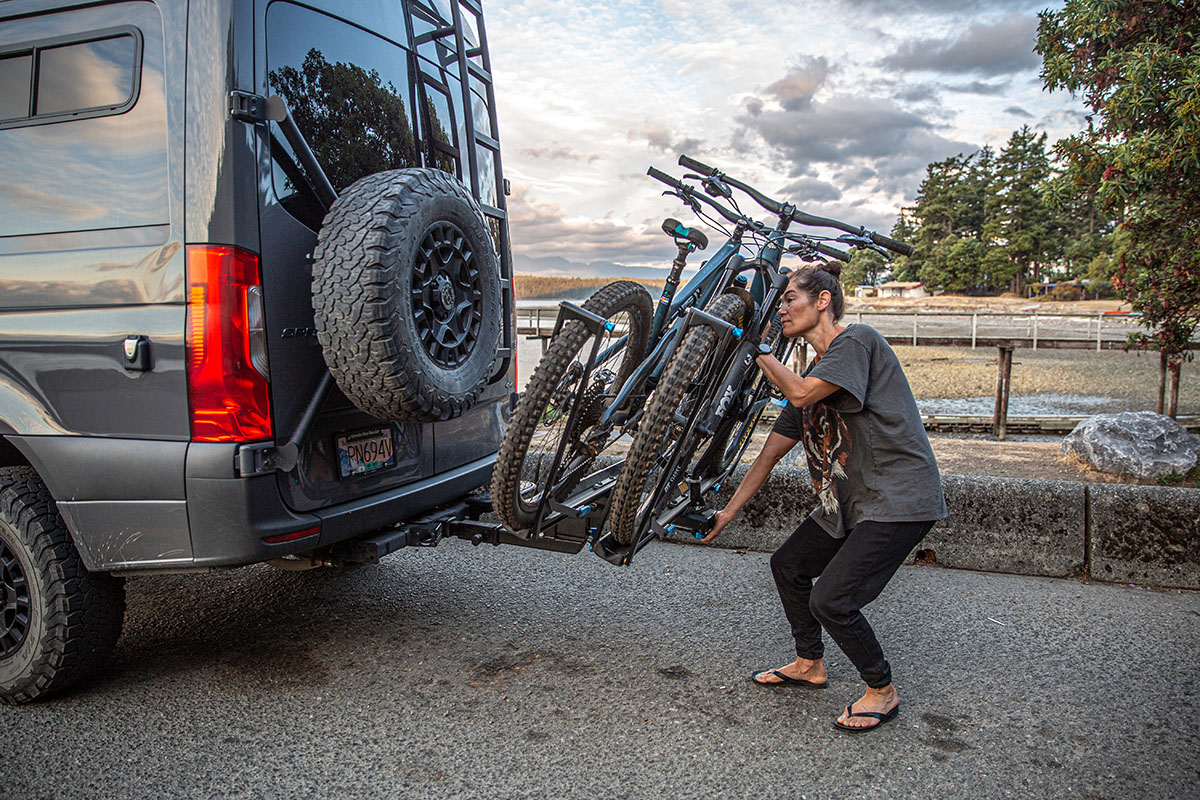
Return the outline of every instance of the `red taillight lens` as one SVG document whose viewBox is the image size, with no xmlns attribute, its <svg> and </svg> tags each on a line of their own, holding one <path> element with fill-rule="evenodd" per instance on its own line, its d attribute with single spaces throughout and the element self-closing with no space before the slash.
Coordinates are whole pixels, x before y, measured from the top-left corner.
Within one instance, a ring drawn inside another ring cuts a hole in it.
<svg viewBox="0 0 1200 800">
<path fill-rule="evenodd" d="M 251 305 L 258 295 L 249 291 L 262 285 L 257 255 L 229 246 L 197 246 L 187 247 L 188 280 L 187 365 L 192 440 L 203 442 L 243 442 L 273 439 L 268 381 L 254 366 L 252 359 L 252 337 L 257 335 L 251 315 Z"/>
</svg>

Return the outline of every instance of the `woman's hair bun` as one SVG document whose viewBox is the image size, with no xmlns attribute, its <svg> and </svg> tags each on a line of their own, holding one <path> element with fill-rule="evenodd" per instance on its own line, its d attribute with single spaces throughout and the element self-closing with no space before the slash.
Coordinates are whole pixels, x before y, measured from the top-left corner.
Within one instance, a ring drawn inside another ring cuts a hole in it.
<svg viewBox="0 0 1200 800">
<path fill-rule="evenodd" d="M 842 270 L 842 266 L 840 261 L 832 260 L 826 260 L 818 266 L 819 269 L 829 273 L 835 278 L 839 278 Z"/>
</svg>

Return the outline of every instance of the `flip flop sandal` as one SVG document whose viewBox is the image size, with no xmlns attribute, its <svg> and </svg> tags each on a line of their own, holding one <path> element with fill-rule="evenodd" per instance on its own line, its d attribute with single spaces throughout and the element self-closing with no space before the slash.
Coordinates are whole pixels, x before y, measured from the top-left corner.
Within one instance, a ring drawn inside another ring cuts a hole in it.
<svg viewBox="0 0 1200 800">
<path fill-rule="evenodd" d="M 803 679 L 793 678 L 778 670 L 757 670 L 750 677 L 751 681 L 757 685 L 768 688 L 778 688 L 799 687 L 816 689 L 825 688 L 828 683 L 819 683 Z M 758 680 L 758 676 L 772 674 L 781 680 L 768 682 Z"/>
<path fill-rule="evenodd" d="M 863 733 L 875 730 L 890 721 L 897 716 L 900 708 L 899 704 L 895 707 L 886 713 L 872 712 L 852 712 L 852 703 L 846 707 L 846 712 L 848 717 L 867 717 L 879 720 L 875 725 L 864 727 L 858 727 L 845 725 L 835 719 L 833 723 L 836 728 L 851 733 Z"/>
</svg>

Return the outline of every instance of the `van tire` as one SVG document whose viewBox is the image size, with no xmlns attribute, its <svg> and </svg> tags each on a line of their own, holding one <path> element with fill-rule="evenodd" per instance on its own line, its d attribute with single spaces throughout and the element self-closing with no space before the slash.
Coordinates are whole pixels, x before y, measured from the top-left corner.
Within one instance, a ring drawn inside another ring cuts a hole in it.
<svg viewBox="0 0 1200 800">
<path fill-rule="evenodd" d="M 358 180 L 343 191 L 324 220 L 314 252 L 312 291 L 316 329 L 325 360 L 340 389 L 358 408 L 382 419 L 403 422 L 429 422 L 457 417 L 471 407 L 487 383 L 498 355 L 502 316 L 498 257 L 477 201 L 457 178 L 439 170 L 414 168 L 380 172 Z"/>
<path fill-rule="evenodd" d="M 0 594 L 0 702 L 11 705 L 29 702 L 52 692 L 57 692 L 92 675 L 105 664 L 119 638 L 125 611 L 124 579 L 87 571 L 47 488 L 31 467 L 0 467 Z"/>
</svg>

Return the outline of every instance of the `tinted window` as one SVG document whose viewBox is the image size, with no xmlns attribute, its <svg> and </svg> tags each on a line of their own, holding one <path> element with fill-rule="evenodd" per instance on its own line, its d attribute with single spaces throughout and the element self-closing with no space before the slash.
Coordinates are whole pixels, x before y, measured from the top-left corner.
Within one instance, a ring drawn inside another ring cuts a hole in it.
<svg viewBox="0 0 1200 800">
<path fill-rule="evenodd" d="M 268 80 L 271 91 L 283 97 L 296 123 L 335 189 L 341 191 L 359 178 L 375 172 L 418 165 L 412 121 L 407 52 L 394 43 L 326 15 L 284 2 L 275 2 L 269 7 L 267 19 Z M 273 125 L 274 192 L 289 211 L 311 227 L 317 227 L 321 217 L 302 170 L 279 130 Z"/>
<path fill-rule="evenodd" d="M 137 44 L 132 36 L 121 36 L 92 42 L 46 48 L 39 51 L 38 58 L 39 65 L 35 101 L 37 115 L 55 114 L 90 109 L 122 106 L 132 98 L 134 86 L 134 69 Z"/>
<path fill-rule="evenodd" d="M 29 116 L 31 112 L 30 92 L 32 69 L 32 53 L 27 53 L 14 56 L 0 58 L 0 120 Z"/>
</svg>

